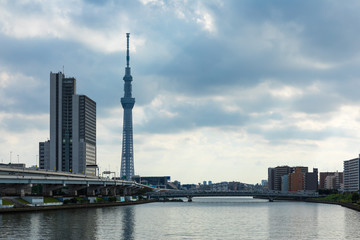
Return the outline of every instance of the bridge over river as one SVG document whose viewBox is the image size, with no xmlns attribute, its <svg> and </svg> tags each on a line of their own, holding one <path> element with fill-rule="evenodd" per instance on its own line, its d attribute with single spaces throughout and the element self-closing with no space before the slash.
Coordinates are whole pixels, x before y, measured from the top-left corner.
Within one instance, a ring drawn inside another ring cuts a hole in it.
<svg viewBox="0 0 360 240">
<path fill-rule="evenodd" d="M 314 198 L 323 197 L 314 192 L 290 192 L 268 191 L 211 191 L 203 190 L 205 191 L 183 190 L 167 190 L 169 191 L 164 191 L 150 192 L 146 194 L 151 198 L 163 199 L 178 198 L 188 198 L 188 201 L 190 201 L 195 197 L 241 197 L 248 196 L 256 198 L 262 198 L 269 199 L 270 201 L 278 199 L 280 200 L 287 199 L 299 200 L 303 200 L 307 198 Z"/>
</svg>

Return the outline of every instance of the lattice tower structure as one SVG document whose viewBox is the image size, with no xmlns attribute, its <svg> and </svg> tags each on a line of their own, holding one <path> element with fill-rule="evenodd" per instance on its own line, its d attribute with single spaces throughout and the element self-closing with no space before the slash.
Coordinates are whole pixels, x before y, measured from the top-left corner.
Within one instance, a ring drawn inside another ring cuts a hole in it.
<svg viewBox="0 0 360 240">
<path fill-rule="evenodd" d="M 132 114 L 132 110 L 134 106 L 135 102 L 135 98 L 132 97 L 132 86 L 131 81 L 132 83 L 131 69 L 129 66 L 130 59 L 129 52 L 129 43 L 130 33 L 126 33 L 127 41 L 127 49 L 126 62 L 125 75 L 123 79 L 124 81 L 124 96 L 121 100 L 121 103 L 124 110 L 123 121 L 123 139 L 122 146 L 121 169 L 121 178 L 127 180 L 131 180 L 134 175 L 134 160 L 133 137 L 133 131 Z"/>
</svg>

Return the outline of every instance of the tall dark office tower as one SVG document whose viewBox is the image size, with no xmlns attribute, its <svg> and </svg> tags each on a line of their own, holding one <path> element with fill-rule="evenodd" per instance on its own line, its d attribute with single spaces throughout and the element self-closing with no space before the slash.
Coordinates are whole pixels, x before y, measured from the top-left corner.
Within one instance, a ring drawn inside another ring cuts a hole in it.
<svg viewBox="0 0 360 240">
<path fill-rule="evenodd" d="M 73 128 L 72 119 L 72 98 L 76 91 L 76 78 L 65 78 L 64 73 L 58 72 L 60 73 L 50 73 L 50 169 L 52 170 L 70 172 L 72 171 L 72 132 Z"/>
<path fill-rule="evenodd" d="M 84 174 L 91 175 L 96 175 L 95 171 L 97 167 L 96 162 L 96 102 L 84 95 L 76 95 L 76 78 L 65 78 L 64 74 L 60 72 L 58 73 L 50 73 L 50 142 L 45 142 L 39 143 L 39 161 L 41 168 L 51 170 Z"/>
<path fill-rule="evenodd" d="M 132 86 L 131 81 L 132 83 L 131 69 L 129 66 L 130 57 L 129 56 L 129 41 L 130 33 L 126 33 L 127 39 L 127 54 L 126 58 L 127 64 L 125 70 L 125 75 L 123 79 L 125 83 L 124 84 L 124 96 L 121 100 L 121 103 L 124 110 L 123 125 L 123 139 L 122 146 L 121 169 L 121 178 L 127 180 L 131 180 L 134 175 L 134 161 L 133 140 L 133 136 L 132 113 L 132 109 L 135 103 L 135 98 L 132 98 Z"/>
</svg>

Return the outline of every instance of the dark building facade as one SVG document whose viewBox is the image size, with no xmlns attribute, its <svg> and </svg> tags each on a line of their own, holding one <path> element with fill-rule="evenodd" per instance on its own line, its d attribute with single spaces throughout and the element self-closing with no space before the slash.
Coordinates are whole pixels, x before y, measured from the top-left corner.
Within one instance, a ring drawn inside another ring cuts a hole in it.
<svg viewBox="0 0 360 240">
<path fill-rule="evenodd" d="M 305 175 L 305 190 L 316 191 L 318 190 L 318 170 L 317 168 L 313 168 L 313 172 L 307 172 Z"/>
<path fill-rule="evenodd" d="M 317 190 L 318 180 L 318 169 L 314 168 L 312 173 L 308 173 L 308 167 L 299 166 L 295 167 L 283 166 L 279 166 L 274 168 L 268 168 L 268 189 L 278 191 L 286 191 L 313 190 Z M 287 179 L 286 187 L 282 181 L 282 179 Z M 286 178 L 283 176 L 287 176 Z"/>
<path fill-rule="evenodd" d="M 41 142 L 39 144 L 39 169 L 50 169 L 50 141 L 48 140 L 49 141 Z"/>
<path fill-rule="evenodd" d="M 96 104 L 93 100 L 88 97 L 84 95 L 73 95 L 73 126 L 74 124 L 73 133 L 73 148 L 74 162 L 73 166 L 74 172 L 81 173 L 85 173 L 89 175 L 95 175 L 96 161 Z"/>
<path fill-rule="evenodd" d="M 292 170 L 293 169 L 288 166 L 277 166 L 279 167 L 275 167 L 274 172 L 274 188 L 273 190 L 277 191 L 281 191 L 281 178 L 283 175 L 287 175 L 287 174 L 291 173 Z"/>
<path fill-rule="evenodd" d="M 50 169 L 58 171 L 71 172 L 72 166 L 72 126 L 73 128 L 72 120 L 72 97 L 76 91 L 76 78 L 65 78 L 64 73 L 58 72 L 60 73 L 50 73 Z"/>
<path fill-rule="evenodd" d="M 275 174 L 274 176 L 275 169 L 273 168 L 268 168 L 268 189 L 270 190 L 274 190 L 274 180 Z"/>
</svg>

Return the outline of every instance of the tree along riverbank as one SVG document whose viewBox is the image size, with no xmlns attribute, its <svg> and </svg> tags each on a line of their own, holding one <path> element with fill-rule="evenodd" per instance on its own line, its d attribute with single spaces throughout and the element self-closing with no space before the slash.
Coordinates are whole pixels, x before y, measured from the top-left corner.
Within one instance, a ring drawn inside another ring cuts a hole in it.
<svg viewBox="0 0 360 240">
<path fill-rule="evenodd" d="M 355 193 L 334 194 L 332 194 L 322 198 L 311 198 L 304 200 L 307 202 L 321 203 L 328 204 L 334 204 L 349 208 L 358 211 L 360 211 L 360 207 L 359 194 L 355 192 Z"/>
<path fill-rule="evenodd" d="M 107 207 L 120 206 L 133 205 L 157 202 L 157 200 L 139 200 L 137 201 L 113 202 L 99 203 L 85 203 L 81 204 L 77 203 L 73 204 L 58 205 L 52 206 L 39 206 L 27 207 L 5 208 L 0 208 L 0 214 L 3 213 L 25 212 L 35 212 L 39 211 L 56 210 L 66 209 L 83 208 L 92 208 Z"/>
</svg>

